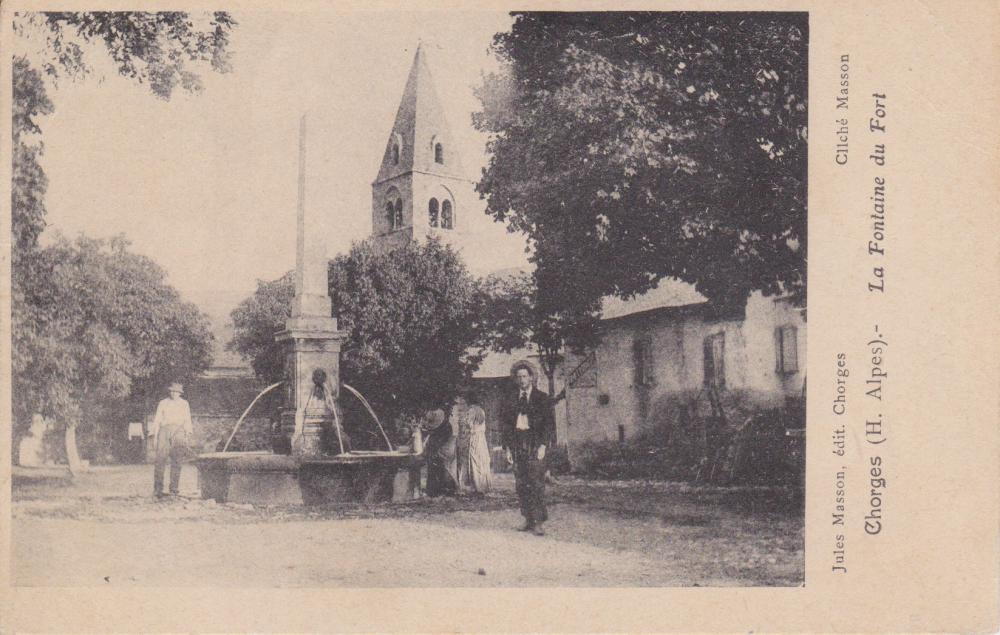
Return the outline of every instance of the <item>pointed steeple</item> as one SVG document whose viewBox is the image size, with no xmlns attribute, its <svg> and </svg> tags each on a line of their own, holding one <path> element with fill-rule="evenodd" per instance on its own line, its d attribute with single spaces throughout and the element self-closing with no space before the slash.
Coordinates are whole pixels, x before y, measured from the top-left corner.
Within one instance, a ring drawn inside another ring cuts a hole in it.
<svg viewBox="0 0 1000 635">
<path fill-rule="evenodd" d="M 376 183 L 414 171 L 453 177 L 465 178 L 458 151 L 432 78 L 424 45 L 420 43 L 417 48 L 398 109 L 393 127 L 390 133 Z"/>
</svg>

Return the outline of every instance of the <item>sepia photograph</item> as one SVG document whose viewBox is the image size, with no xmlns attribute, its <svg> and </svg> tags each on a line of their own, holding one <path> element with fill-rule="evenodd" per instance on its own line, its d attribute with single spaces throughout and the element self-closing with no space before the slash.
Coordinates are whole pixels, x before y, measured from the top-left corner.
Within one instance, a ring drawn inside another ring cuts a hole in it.
<svg viewBox="0 0 1000 635">
<path fill-rule="evenodd" d="M 10 584 L 16 587 L 435 588 L 476 587 L 806 587 L 807 186 L 810 20 L 808 12 L 408 10 L 378 11 L 16 11 L 6 60 L 12 82 L 12 163 L 10 240 L 11 470 Z"/>
</svg>

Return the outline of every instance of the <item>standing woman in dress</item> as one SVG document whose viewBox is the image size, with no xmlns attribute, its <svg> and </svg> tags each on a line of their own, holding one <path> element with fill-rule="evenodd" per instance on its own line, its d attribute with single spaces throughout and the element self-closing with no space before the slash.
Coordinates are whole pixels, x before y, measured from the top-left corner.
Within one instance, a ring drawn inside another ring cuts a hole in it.
<svg viewBox="0 0 1000 635">
<path fill-rule="evenodd" d="M 453 407 L 451 415 L 457 423 L 457 479 L 458 493 L 463 494 L 468 493 L 474 490 L 472 482 L 469 476 L 470 468 L 471 428 L 469 416 L 469 408 L 463 401 L 460 407 Z"/>
<path fill-rule="evenodd" d="M 482 407 L 476 405 L 469 407 L 466 418 L 466 425 L 469 429 L 468 461 L 463 463 L 463 471 L 458 475 L 462 486 L 479 494 L 484 494 L 490 491 L 492 487 L 490 452 L 486 436 L 486 420 L 485 413 Z"/>
</svg>

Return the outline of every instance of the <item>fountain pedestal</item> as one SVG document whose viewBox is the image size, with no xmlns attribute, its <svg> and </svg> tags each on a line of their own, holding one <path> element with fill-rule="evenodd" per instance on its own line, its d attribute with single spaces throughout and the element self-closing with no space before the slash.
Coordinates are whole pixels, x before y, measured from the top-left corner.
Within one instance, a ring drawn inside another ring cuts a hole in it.
<svg viewBox="0 0 1000 635">
<path fill-rule="evenodd" d="M 321 439 L 324 427 L 336 425 L 335 417 L 339 414 L 330 410 L 324 390 L 331 391 L 334 405 L 339 398 L 339 361 L 341 344 L 346 335 L 337 329 L 337 320 L 331 317 L 299 316 L 287 320 L 285 330 L 276 334 L 276 340 L 286 345 L 285 364 L 285 399 L 280 421 L 280 431 L 294 455 L 308 457 L 322 455 L 324 450 Z"/>
</svg>

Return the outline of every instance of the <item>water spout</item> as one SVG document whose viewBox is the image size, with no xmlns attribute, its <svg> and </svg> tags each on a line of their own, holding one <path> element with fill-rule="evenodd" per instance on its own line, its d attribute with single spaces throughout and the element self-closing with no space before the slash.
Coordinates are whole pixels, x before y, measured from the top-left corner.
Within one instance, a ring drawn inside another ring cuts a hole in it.
<svg viewBox="0 0 1000 635">
<path fill-rule="evenodd" d="M 259 393 L 252 401 L 239 418 L 232 432 L 226 442 L 221 452 L 226 452 L 231 442 L 235 436 L 240 426 L 245 418 L 260 398 L 275 388 L 285 383 L 282 381 L 273 384 L 267 387 Z"/>
<path fill-rule="evenodd" d="M 346 384 L 342 384 L 343 387 L 351 392 L 356 397 L 357 397 L 375 421 L 387 444 L 390 452 L 396 451 L 385 431 L 373 409 L 369 403 L 361 394 L 361 393 L 352 387 Z"/>
</svg>

